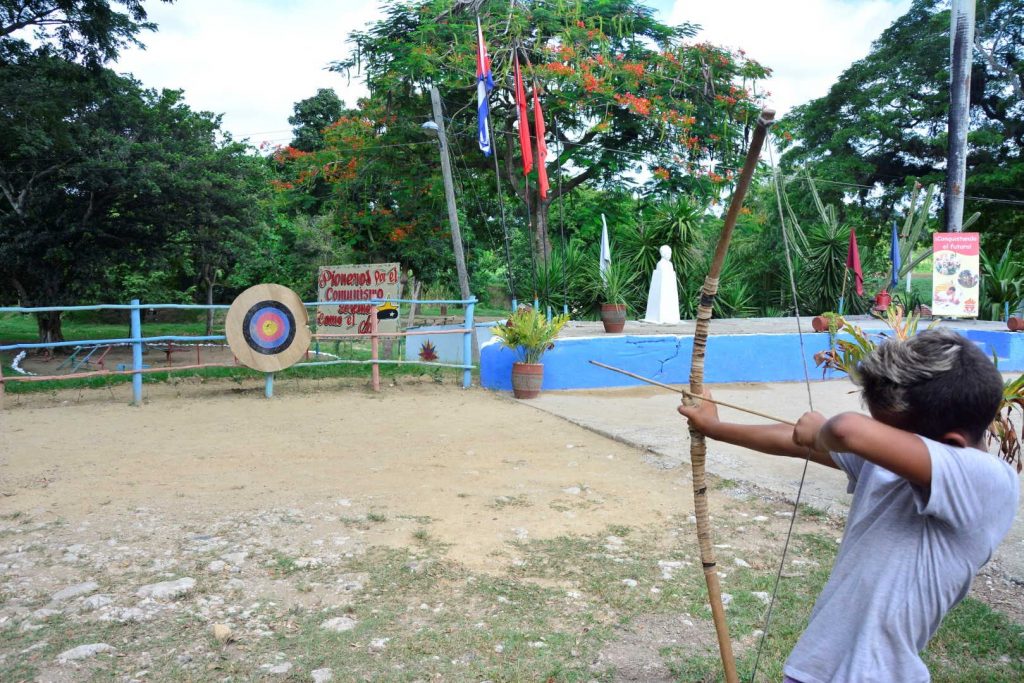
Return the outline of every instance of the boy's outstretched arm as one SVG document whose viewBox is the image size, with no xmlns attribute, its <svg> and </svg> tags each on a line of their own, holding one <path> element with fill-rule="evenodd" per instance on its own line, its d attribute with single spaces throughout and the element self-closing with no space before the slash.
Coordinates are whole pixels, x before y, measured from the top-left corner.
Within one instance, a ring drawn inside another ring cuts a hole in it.
<svg viewBox="0 0 1024 683">
<path fill-rule="evenodd" d="M 919 436 L 858 413 L 842 413 L 829 419 L 817 412 L 809 412 L 800 418 L 792 433 L 793 443 L 819 451 L 851 452 L 898 475 L 919 486 L 930 486 L 932 473 L 931 457 L 927 445 Z M 956 441 L 956 434 L 950 434 L 950 441 Z M 968 444 L 958 442 L 953 445 L 964 446 Z"/>
<path fill-rule="evenodd" d="M 794 440 L 794 428 L 785 424 L 755 425 L 728 423 L 719 420 L 716 405 L 703 400 L 699 406 L 679 405 L 678 412 L 689 420 L 690 426 L 712 439 L 725 442 L 769 454 L 809 459 L 814 462 L 834 468 L 838 467 L 827 452 L 798 444 Z M 711 393 L 706 391 L 705 396 L 711 398 Z"/>
</svg>

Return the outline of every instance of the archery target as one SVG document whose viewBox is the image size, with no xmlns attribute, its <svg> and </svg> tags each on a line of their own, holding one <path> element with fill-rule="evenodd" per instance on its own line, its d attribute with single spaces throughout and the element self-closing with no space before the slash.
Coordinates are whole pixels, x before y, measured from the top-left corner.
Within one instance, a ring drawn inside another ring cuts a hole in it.
<svg viewBox="0 0 1024 683">
<path fill-rule="evenodd" d="M 230 307 L 225 322 L 225 333 L 231 350 L 242 364 L 253 369 L 265 372 L 273 372 L 286 368 L 298 361 L 309 348 L 311 338 L 306 310 L 298 296 L 288 288 L 274 284 L 261 284 L 248 289 L 238 296 Z"/>
</svg>

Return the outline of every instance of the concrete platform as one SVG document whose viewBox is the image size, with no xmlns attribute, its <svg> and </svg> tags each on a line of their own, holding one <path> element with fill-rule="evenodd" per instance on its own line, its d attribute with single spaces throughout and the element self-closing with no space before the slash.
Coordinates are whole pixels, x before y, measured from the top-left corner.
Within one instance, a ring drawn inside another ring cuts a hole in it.
<svg viewBox="0 0 1024 683">
<path fill-rule="evenodd" d="M 695 326 L 693 320 L 666 326 L 628 320 L 622 334 L 605 334 L 600 322 L 572 322 L 565 326 L 554 347 L 542 357 L 545 368 L 543 386 L 544 390 L 560 390 L 639 385 L 639 381 L 590 365 L 589 360 L 595 360 L 668 384 L 688 382 Z M 801 318 L 799 333 L 796 318 L 712 319 L 704 381 L 709 383 L 801 381 L 808 372 L 811 377 L 821 379 L 840 377 L 841 373 L 824 372 L 815 366 L 814 355 L 832 347 L 829 334 L 812 332 L 811 318 Z M 979 345 L 985 352 L 998 357 L 1001 371 L 1024 371 L 1024 334 L 1009 332 L 1003 323 L 984 321 L 942 321 L 937 324 L 955 329 Z M 511 390 L 511 367 L 517 358 L 514 352 L 492 340 L 481 344 L 480 375 L 484 388 Z M 871 333 L 883 334 L 887 330 L 876 318 L 851 316 L 851 321 Z"/>
</svg>

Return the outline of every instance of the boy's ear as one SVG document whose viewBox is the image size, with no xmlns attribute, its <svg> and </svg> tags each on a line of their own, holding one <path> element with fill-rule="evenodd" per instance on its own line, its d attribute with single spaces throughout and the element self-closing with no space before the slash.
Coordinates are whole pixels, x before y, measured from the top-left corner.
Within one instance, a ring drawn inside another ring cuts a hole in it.
<svg viewBox="0 0 1024 683">
<path fill-rule="evenodd" d="M 942 437 L 941 442 L 950 445 L 957 447 L 964 448 L 971 446 L 970 440 L 961 431 L 951 431 L 946 433 Z"/>
</svg>

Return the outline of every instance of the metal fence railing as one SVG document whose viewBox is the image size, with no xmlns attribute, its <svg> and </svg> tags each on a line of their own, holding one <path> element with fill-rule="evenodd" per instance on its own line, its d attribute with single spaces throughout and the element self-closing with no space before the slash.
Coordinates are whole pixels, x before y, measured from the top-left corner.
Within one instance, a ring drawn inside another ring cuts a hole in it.
<svg viewBox="0 0 1024 683">
<path fill-rule="evenodd" d="M 132 381 L 133 405 L 142 404 L 142 375 L 158 372 L 171 372 L 203 368 L 240 366 L 234 356 L 231 363 L 203 363 L 197 346 L 197 363 L 171 366 L 170 359 L 174 344 L 191 345 L 214 342 L 226 344 L 226 335 L 143 335 L 142 312 L 160 310 L 192 310 L 196 311 L 227 310 L 229 305 L 145 304 L 134 298 L 129 304 L 104 304 L 79 306 L 29 307 L 0 307 L 0 314 L 9 313 L 36 314 L 51 312 L 72 312 L 120 310 L 129 312 L 129 337 L 118 338 L 83 339 L 54 342 L 20 342 L 0 345 L 0 352 L 25 352 L 42 349 L 74 348 L 68 364 L 72 371 L 64 374 L 5 375 L 0 363 L 0 397 L 4 393 L 6 384 L 16 382 L 56 381 L 101 376 L 131 375 Z M 376 308 L 383 300 L 366 301 L 372 308 L 370 333 L 338 334 L 313 332 L 313 340 L 363 339 L 371 342 L 371 359 L 346 359 L 316 360 L 297 363 L 287 369 L 345 364 L 370 365 L 374 390 L 380 390 L 379 366 L 390 364 L 404 364 L 456 369 L 463 370 L 463 387 L 470 387 L 473 367 L 472 361 L 475 297 L 465 300 L 389 300 L 392 304 L 429 305 L 461 305 L 465 307 L 465 320 L 461 327 L 447 330 L 384 332 L 377 330 Z M 463 334 L 462 363 L 383 359 L 379 357 L 379 342 L 381 338 L 397 338 L 441 334 Z M 131 348 L 131 367 L 108 369 L 105 365 L 106 350 L 93 359 L 97 348 L 127 346 Z M 146 367 L 142 360 L 145 346 L 166 345 L 168 361 L 166 366 Z M 274 373 L 265 373 L 265 394 L 272 397 Z M 339 302 L 318 302 L 303 303 L 307 308 L 335 305 Z M 86 372 L 78 371 L 86 364 L 99 368 Z"/>
</svg>

